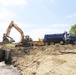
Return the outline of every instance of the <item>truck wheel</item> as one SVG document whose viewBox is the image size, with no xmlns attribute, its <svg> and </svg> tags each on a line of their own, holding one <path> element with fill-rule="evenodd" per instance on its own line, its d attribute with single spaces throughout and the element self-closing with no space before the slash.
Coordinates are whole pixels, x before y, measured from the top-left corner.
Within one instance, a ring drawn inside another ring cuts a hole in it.
<svg viewBox="0 0 76 75">
<path fill-rule="evenodd" d="M 55 43 L 54 42 L 50 42 L 50 45 L 54 45 Z"/>
<path fill-rule="evenodd" d="M 60 44 L 63 45 L 65 43 L 62 41 L 60 41 Z"/>
<path fill-rule="evenodd" d="M 11 52 L 9 51 L 5 51 L 5 64 L 11 64 L 11 59 L 12 61 L 11 56 Z"/>
<path fill-rule="evenodd" d="M 45 46 L 48 46 L 48 42 L 45 42 Z"/>
<path fill-rule="evenodd" d="M 74 42 L 74 45 L 76 45 L 76 39 Z"/>
</svg>

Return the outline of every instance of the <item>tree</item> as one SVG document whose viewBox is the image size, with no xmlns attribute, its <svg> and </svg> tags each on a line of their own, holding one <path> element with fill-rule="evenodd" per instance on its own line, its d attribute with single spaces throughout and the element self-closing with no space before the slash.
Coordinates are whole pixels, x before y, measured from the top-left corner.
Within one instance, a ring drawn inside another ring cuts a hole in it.
<svg viewBox="0 0 76 75">
<path fill-rule="evenodd" d="M 69 32 L 71 35 L 75 35 L 76 37 L 76 25 L 75 23 L 72 27 L 71 25 L 71 28 Z"/>
</svg>

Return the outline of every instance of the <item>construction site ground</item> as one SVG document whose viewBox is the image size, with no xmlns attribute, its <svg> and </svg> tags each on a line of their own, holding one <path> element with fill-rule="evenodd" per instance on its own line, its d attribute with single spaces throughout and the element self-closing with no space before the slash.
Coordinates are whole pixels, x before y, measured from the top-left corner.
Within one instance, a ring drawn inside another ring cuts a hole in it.
<svg viewBox="0 0 76 75">
<path fill-rule="evenodd" d="M 12 51 L 12 55 L 13 61 L 12 59 L 12 64 L 19 69 L 22 75 L 76 75 L 76 45 L 63 45 L 55 44 L 57 45 L 45 46 L 35 46 L 27 48 L 21 48 L 21 50 L 18 48 L 13 48 Z"/>
</svg>

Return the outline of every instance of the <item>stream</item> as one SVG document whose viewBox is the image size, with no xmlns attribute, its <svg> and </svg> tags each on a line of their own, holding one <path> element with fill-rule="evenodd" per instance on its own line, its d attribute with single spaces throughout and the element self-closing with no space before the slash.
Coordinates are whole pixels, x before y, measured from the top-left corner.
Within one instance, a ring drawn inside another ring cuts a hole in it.
<svg viewBox="0 0 76 75">
<path fill-rule="evenodd" d="M 15 67 L 12 65 L 7 65 L 3 62 L 0 62 L 0 75 L 21 75 L 19 70 Z"/>
</svg>

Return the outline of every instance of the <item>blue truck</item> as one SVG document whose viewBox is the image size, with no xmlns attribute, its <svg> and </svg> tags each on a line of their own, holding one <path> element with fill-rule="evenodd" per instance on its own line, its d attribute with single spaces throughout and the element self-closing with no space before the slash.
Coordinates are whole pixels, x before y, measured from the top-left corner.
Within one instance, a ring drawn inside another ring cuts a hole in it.
<svg viewBox="0 0 76 75">
<path fill-rule="evenodd" d="M 54 45 L 56 43 L 60 43 L 61 45 L 66 44 L 72 44 L 76 45 L 76 36 L 71 35 L 66 32 L 65 32 L 61 34 L 48 34 L 44 36 L 44 45 Z"/>
</svg>

